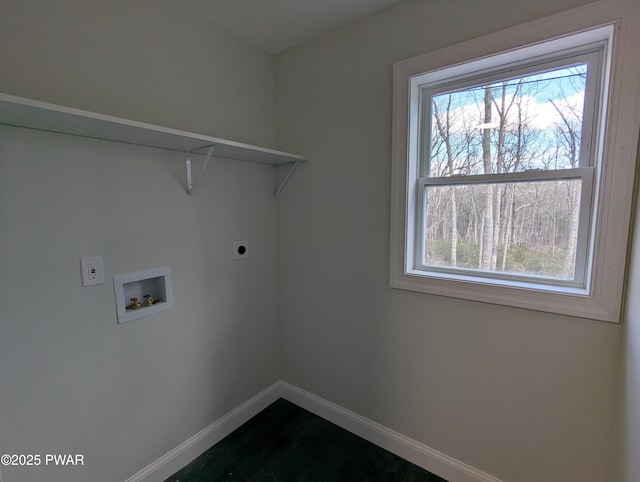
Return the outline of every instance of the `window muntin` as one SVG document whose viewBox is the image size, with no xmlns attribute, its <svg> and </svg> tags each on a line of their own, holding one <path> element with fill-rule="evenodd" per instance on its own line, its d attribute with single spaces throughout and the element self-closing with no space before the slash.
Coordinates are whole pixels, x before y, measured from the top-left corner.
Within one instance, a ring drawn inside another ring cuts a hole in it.
<svg viewBox="0 0 640 482">
<path fill-rule="evenodd" d="M 601 62 L 605 45 L 601 43 L 539 60 L 504 66 L 478 74 L 474 71 L 448 79 L 441 70 L 434 78 L 428 73 L 414 79 L 414 92 L 420 111 L 416 117 L 420 124 L 414 131 L 419 161 L 414 164 L 417 171 L 413 187 L 416 191 L 416 219 L 413 231 L 413 256 L 408 257 L 407 271 L 424 276 L 459 275 L 489 282 L 497 279 L 530 282 L 543 289 L 574 286 L 588 291 L 592 242 L 590 233 L 594 224 L 594 175 L 597 164 L 597 133 L 602 69 Z M 538 220 L 538 239 L 531 236 L 531 224 L 526 234 L 510 232 L 515 225 L 524 226 L 515 214 L 527 204 L 513 205 L 526 191 L 540 196 L 530 203 L 533 218 Z M 435 252 L 449 252 L 444 259 Z M 449 230 L 444 229 L 448 217 Z"/>
</svg>

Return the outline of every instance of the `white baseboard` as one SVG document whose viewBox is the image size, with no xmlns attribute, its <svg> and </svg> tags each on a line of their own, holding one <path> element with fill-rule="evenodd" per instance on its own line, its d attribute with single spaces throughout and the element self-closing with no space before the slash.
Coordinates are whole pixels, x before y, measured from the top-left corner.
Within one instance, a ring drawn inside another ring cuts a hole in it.
<svg viewBox="0 0 640 482">
<path fill-rule="evenodd" d="M 161 482 L 179 470 L 279 398 L 283 398 L 394 454 L 451 482 L 503 482 L 496 478 L 368 419 L 281 380 L 280 380 L 224 416 L 129 478 L 124 482 Z"/>
<path fill-rule="evenodd" d="M 124 482 L 161 482 L 179 470 L 267 407 L 282 396 L 280 381 L 272 385 L 185 441 L 175 448 L 129 478 Z"/>
<path fill-rule="evenodd" d="M 445 454 L 429 447 L 335 404 L 283 381 L 280 382 L 282 397 L 287 400 L 396 455 L 445 479 L 450 482 L 502 482 L 501 480 L 476 469 Z"/>
</svg>

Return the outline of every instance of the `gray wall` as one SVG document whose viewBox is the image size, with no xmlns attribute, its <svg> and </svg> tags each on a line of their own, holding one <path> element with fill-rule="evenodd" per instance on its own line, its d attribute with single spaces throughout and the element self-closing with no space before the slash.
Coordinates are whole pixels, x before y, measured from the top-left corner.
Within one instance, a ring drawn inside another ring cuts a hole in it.
<svg viewBox="0 0 640 482">
<path fill-rule="evenodd" d="M 5 482 L 64 481 L 115 481 L 127 478 L 280 378 L 278 348 L 276 203 L 271 196 L 271 168 L 222 160 L 213 163 L 191 197 L 184 190 L 184 156 L 171 152 L 1 126 L 0 137 L 0 453 L 84 453 L 86 467 L 50 470 L 2 467 Z M 273 145 L 273 85 L 272 58 L 195 18 L 183 16 L 155 1 L 65 1 L 3 0 L 0 9 L 0 91 L 256 144 Z M 112 276 L 167 265 L 172 267 L 175 303 L 174 309 L 122 325 L 117 325 Z M 103 255 L 107 281 L 101 286 L 81 288 L 79 257 L 95 254 Z M 250 239 L 250 258 L 232 261 L 232 241 Z"/>
<path fill-rule="evenodd" d="M 640 298 L 638 294 L 640 290 L 640 217 L 637 212 L 640 206 L 636 205 L 636 221 L 634 229 L 634 242 L 632 248 L 632 254 L 629 264 L 629 280 L 627 290 L 627 299 L 623 330 L 619 367 L 616 405 L 614 413 L 614 425 L 611 450 L 610 482 L 634 482 L 640 480 L 640 459 L 638 455 L 640 451 Z M 638 203 L 637 188 L 638 180 L 636 175 L 636 203 Z"/>
<path fill-rule="evenodd" d="M 388 289 L 391 66 L 396 61 L 588 2 L 584 0 L 542 0 L 528 3 L 493 0 L 407 1 L 275 57 L 275 115 L 279 147 L 310 155 L 313 161 L 299 168 L 277 204 L 270 199 L 271 175 L 269 168 L 216 160 L 191 198 L 184 191 L 182 156 L 168 152 L 0 126 L 0 453 L 84 453 L 86 468 L 50 471 L 4 468 L 5 482 L 125 479 L 281 377 L 286 380 L 503 479 L 524 482 L 604 481 L 621 327 L 617 325 Z M 259 145 L 274 146 L 274 70 L 271 58 L 195 17 L 182 15 L 162 2 L 147 0 L 3 0 L 0 11 L 0 91 Z M 640 472 L 632 455 L 640 449 L 638 366 L 638 310 L 631 296 L 625 334 L 611 482 L 632 482 Z M 173 269 L 175 308 L 125 325 L 117 325 L 111 276 L 169 264 Z M 79 256 L 102 254 L 108 282 L 91 288 L 80 287 Z M 249 238 L 251 257 L 241 262 L 231 260 L 231 241 Z M 631 290 L 638 283 L 636 255 Z"/>
<path fill-rule="evenodd" d="M 620 359 L 620 370 L 619 374 L 612 448 L 611 446 L 612 461 L 609 482 L 634 482 L 640 479 L 640 461 L 637 454 L 640 453 L 640 300 L 637 295 L 639 288 L 640 261 L 638 254 L 639 247 L 637 240 L 634 247 L 635 252 L 631 266 L 631 277 L 628 291 L 629 299 L 623 334 L 623 341 Z M 636 222 L 635 233 L 639 232 L 640 228 Z"/>
<path fill-rule="evenodd" d="M 620 335 L 619 325 L 395 290 L 388 288 L 390 151 L 393 62 L 586 3 L 578 0 L 547 0 L 535 2 L 507 2 L 496 0 L 405 1 L 366 19 L 276 56 L 276 121 L 278 138 L 283 148 L 308 153 L 313 161 L 301 167 L 279 204 L 280 296 L 283 330 L 284 378 L 288 381 L 502 479 L 523 482 L 602 482 L 605 477 Z"/>
</svg>

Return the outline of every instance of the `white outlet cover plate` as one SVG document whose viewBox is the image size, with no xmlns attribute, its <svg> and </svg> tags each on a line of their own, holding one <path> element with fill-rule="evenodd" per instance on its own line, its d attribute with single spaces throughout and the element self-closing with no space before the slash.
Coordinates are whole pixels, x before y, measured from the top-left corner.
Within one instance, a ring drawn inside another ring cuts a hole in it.
<svg viewBox="0 0 640 482">
<path fill-rule="evenodd" d="M 234 259 L 248 258 L 249 254 L 249 245 L 248 240 L 243 240 L 241 241 L 234 241 L 233 246 L 233 255 Z M 244 247 L 244 252 L 242 253 L 239 252 L 241 247 Z"/>
<path fill-rule="evenodd" d="M 103 284 L 105 279 L 104 274 L 103 260 L 101 256 L 93 256 L 89 257 L 85 257 L 81 258 L 81 266 L 82 286 L 88 286 L 100 284 Z"/>
</svg>

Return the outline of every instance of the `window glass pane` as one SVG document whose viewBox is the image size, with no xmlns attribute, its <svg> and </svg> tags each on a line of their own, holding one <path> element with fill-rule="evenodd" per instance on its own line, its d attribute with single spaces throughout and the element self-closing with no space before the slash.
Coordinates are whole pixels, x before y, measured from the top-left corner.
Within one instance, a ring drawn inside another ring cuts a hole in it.
<svg viewBox="0 0 640 482">
<path fill-rule="evenodd" d="M 501 272 L 569 280 L 574 278 L 580 203 L 581 179 L 563 179 L 559 180 L 461 185 L 433 185 L 425 187 L 424 265 L 435 267 L 468 269 L 487 272 Z"/>
<path fill-rule="evenodd" d="M 580 144 L 582 129 L 587 67 L 586 63 L 568 67 L 444 93 L 431 97 L 430 120 L 429 177 L 441 177 L 459 175 L 472 175 L 537 170 L 563 169 L 579 167 Z"/>
</svg>

